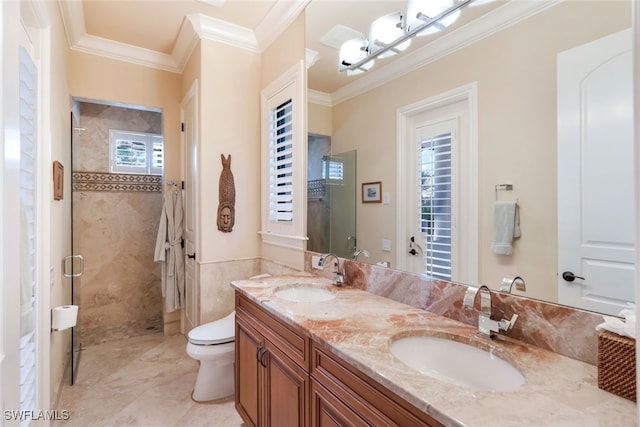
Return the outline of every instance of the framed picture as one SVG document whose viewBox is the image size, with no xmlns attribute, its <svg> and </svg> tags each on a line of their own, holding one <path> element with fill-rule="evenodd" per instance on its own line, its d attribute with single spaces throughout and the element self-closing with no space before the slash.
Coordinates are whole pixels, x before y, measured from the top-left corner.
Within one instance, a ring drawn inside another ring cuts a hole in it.
<svg viewBox="0 0 640 427">
<path fill-rule="evenodd" d="M 380 181 L 376 182 L 362 183 L 362 203 L 381 203 L 381 187 L 382 183 Z"/>
<path fill-rule="evenodd" d="M 62 164 L 58 161 L 53 161 L 53 194 L 54 200 L 63 200 L 64 182 L 64 168 Z"/>
</svg>

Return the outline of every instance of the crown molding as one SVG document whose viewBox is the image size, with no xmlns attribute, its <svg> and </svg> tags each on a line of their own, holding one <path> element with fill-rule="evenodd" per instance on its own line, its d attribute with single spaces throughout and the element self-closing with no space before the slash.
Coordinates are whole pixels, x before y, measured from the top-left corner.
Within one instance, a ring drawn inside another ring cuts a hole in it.
<svg viewBox="0 0 640 427">
<path fill-rule="evenodd" d="M 307 99 L 308 103 L 318 104 L 319 105 L 328 107 L 332 107 L 335 105 L 332 100 L 331 94 L 319 91 L 308 89 L 307 92 Z"/>
<path fill-rule="evenodd" d="M 193 51 L 198 44 L 200 37 L 194 28 L 192 21 L 190 19 L 186 18 L 183 22 L 173 48 L 172 55 L 175 62 L 177 72 L 182 72 L 184 69 Z"/>
<path fill-rule="evenodd" d="M 247 28 L 201 14 L 187 15 L 187 18 L 191 23 L 195 32 L 199 35 L 201 39 L 219 42 L 250 51 L 259 53 L 260 51 L 256 37 L 253 31 Z"/>
<path fill-rule="evenodd" d="M 188 15 L 184 21 L 171 54 L 159 52 L 86 34 L 82 1 L 72 1 L 58 0 L 59 7 L 67 39 L 70 49 L 86 53 L 181 74 L 199 39 L 211 40 L 254 52 L 259 53 L 271 44 L 303 11 L 310 0 L 278 0 L 254 30 L 200 14 Z"/>
<path fill-rule="evenodd" d="M 305 48 L 305 64 L 307 69 L 311 68 L 317 61 L 320 57 L 320 53 L 316 51 L 308 48 Z"/>
<path fill-rule="evenodd" d="M 84 16 L 82 2 L 78 1 L 65 1 L 59 0 L 58 3 L 68 43 L 71 48 L 86 34 L 86 29 L 84 23 Z"/>
<path fill-rule="evenodd" d="M 557 5 L 566 0 L 538 1 L 528 1 L 512 0 L 507 3 L 485 14 L 481 19 L 475 20 L 459 28 L 445 34 L 439 38 L 415 51 L 400 58 L 389 64 L 369 72 L 357 80 L 331 93 L 330 96 L 333 106 L 373 89 L 438 60 L 450 54 L 475 43 L 530 17 Z"/>
<path fill-rule="evenodd" d="M 182 69 L 179 69 L 173 56 L 163 53 L 111 40 L 90 35 L 84 35 L 81 39 L 76 42 L 72 49 L 81 52 L 100 56 L 108 58 L 176 73 L 180 73 Z"/>
<path fill-rule="evenodd" d="M 278 0 L 258 25 L 254 31 L 261 51 L 265 49 L 302 13 L 311 0 Z"/>
</svg>

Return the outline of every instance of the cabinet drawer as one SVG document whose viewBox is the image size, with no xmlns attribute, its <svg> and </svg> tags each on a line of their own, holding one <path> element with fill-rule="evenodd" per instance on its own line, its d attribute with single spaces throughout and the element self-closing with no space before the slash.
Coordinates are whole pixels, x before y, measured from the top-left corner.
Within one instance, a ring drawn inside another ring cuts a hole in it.
<svg viewBox="0 0 640 427">
<path fill-rule="evenodd" d="M 373 380 L 328 351 L 324 350 L 320 344 L 312 342 L 312 367 L 311 374 L 313 378 L 322 384 L 361 417 L 376 426 L 443 426 L 432 418 Z"/>
<path fill-rule="evenodd" d="M 308 372 L 310 368 L 310 340 L 305 333 L 285 323 L 266 311 L 258 305 L 236 291 L 236 316 L 239 316 L 248 323 L 280 350 L 306 371 Z"/>
</svg>

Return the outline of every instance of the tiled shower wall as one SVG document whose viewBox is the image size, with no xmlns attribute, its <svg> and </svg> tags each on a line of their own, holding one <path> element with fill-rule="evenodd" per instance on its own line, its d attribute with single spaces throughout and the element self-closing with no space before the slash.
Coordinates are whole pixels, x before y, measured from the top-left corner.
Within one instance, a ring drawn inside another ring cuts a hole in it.
<svg viewBox="0 0 640 427">
<path fill-rule="evenodd" d="M 330 137 L 321 135 L 308 134 L 308 159 L 307 176 L 308 180 L 307 185 L 308 190 L 307 207 L 307 220 L 308 250 L 317 252 L 324 253 L 329 251 L 329 192 L 326 185 L 326 181 L 323 178 L 323 158 L 330 154 L 331 147 L 330 142 Z"/>
<path fill-rule="evenodd" d="M 80 106 L 80 125 L 83 129 L 73 148 L 73 201 L 74 253 L 83 255 L 85 262 L 84 274 L 74 286 L 78 294 L 80 339 L 83 346 L 162 330 L 162 307 L 160 265 L 153 262 L 155 242 L 162 206 L 162 176 L 115 174 L 109 173 L 109 129 L 115 129 L 162 134 L 162 118 L 160 113 L 82 102 Z"/>
</svg>

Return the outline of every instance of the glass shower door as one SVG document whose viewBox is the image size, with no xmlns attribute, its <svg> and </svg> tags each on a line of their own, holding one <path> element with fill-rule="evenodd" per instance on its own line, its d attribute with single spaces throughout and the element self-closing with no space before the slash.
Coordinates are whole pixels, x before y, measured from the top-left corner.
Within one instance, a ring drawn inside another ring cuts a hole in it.
<svg viewBox="0 0 640 427">
<path fill-rule="evenodd" d="M 356 150 L 346 152 L 325 157 L 324 167 L 325 171 L 325 177 L 329 195 L 329 251 L 343 258 L 351 258 L 356 249 L 356 203 L 357 199 L 356 176 Z"/>
</svg>

